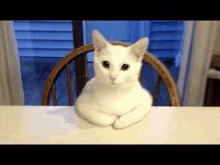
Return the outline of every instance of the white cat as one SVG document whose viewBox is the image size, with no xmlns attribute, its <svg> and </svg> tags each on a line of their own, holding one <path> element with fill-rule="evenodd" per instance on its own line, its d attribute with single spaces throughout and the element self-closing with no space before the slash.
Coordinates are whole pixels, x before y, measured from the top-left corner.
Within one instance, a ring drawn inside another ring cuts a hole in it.
<svg viewBox="0 0 220 165">
<path fill-rule="evenodd" d="M 138 41 L 134 44 L 128 47 L 119 46 L 115 46 L 106 41 L 104 37 L 97 31 L 93 31 L 94 57 L 94 65 L 95 77 L 88 81 L 83 89 L 76 102 L 76 110 L 79 115 L 83 118 L 92 123 L 101 126 L 109 126 L 113 124 L 113 127 L 117 129 L 124 128 L 134 124 L 142 120 L 148 113 L 152 104 L 152 98 L 150 94 L 147 90 L 143 89 L 138 79 L 142 65 L 143 56 L 148 46 L 148 38 L 143 38 Z"/>
</svg>

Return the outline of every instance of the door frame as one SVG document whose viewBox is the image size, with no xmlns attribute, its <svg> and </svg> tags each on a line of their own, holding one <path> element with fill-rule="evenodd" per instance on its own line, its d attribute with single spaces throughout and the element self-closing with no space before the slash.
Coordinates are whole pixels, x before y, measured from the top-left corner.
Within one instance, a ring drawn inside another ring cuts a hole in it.
<svg viewBox="0 0 220 165">
<path fill-rule="evenodd" d="M 191 46 L 193 32 L 195 24 L 195 22 L 193 21 L 184 21 L 184 41 L 182 51 L 180 57 L 180 66 L 178 80 L 177 86 L 179 90 L 182 102 L 183 100 L 184 90 L 186 82 L 187 69 L 187 65 L 189 61 L 189 54 Z"/>
<path fill-rule="evenodd" d="M 218 26 L 218 21 L 186 21 L 186 29 L 184 45 L 181 58 L 181 63 L 178 82 L 178 87 L 180 91 L 181 98 L 184 106 L 203 106 L 205 89 L 209 67 L 213 53 L 214 53 L 214 48 L 216 37 Z"/>
</svg>

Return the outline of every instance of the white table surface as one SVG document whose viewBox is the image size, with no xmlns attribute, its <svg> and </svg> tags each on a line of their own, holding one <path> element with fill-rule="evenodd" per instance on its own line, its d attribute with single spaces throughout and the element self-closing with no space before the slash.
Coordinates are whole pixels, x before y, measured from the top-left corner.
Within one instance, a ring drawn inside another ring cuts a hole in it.
<svg viewBox="0 0 220 165">
<path fill-rule="evenodd" d="M 80 144 L 216 144 L 220 143 L 220 107 L 214 107 L 152 107 L 148 116 L 142 121 L 134 125 L 124 129 L 116 130 L 111 127 L 101 127 L 91 124 L 77 116 L 74 111 L 74 107 L 62 106 L 0 106 L 0 143 L 3 144 Z"/>
</svg>

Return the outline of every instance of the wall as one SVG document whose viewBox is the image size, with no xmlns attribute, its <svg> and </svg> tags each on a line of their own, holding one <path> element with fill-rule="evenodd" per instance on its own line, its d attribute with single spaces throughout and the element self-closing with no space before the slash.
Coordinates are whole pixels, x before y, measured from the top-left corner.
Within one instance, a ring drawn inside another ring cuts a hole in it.
<svg viewBox="0 0 220 165">
<path fill-rule="evenodd" d="M 218 28 L 217 37 L 215 43 L 214 50 L 214 54 L 219 54 L 220 56 L 220 21 L 218 21 Z"/>
</svg>

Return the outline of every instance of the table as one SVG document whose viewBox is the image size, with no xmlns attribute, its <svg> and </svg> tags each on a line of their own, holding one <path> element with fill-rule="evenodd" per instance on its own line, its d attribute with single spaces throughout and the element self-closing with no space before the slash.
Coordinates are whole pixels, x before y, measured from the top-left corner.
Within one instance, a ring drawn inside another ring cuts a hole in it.
<svg viewBox="0 0 220 165">
<path fill-rule="evenodd" d="M 220 143 L 220 133 L 219 129 L 220 121 L 220 107 L 152 107 L 148 116 L 140 122 L 127 128 L 118 130 L 113 129 L 111 126 L 107 127 L 100 127 L 89 123 L 78 116 L 74 111 L 74 107 L 64 106 L 0 106 L 0 143 L 3 144 L 215 144 Z"/>
</svg>

